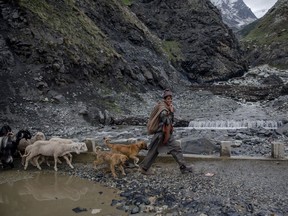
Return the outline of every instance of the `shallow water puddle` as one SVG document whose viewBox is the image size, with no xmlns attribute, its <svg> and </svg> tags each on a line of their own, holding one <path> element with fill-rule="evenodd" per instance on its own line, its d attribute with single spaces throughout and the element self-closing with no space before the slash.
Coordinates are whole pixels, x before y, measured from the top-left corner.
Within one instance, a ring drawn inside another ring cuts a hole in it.
<svg viewBox="0 0 288 216">
<path fill-rule="evenodd" d="M 120 200 L 120 199 L 116 192 L 116 190 L 108 188 L 92 182 L 75 177 L 62 175 L 58 173 L 50 173 L 40 172 L 34 173 L 11 171 L 0 171 L 0 215 L 3 216 L 52 216 L 68 216 L 73 215 L 78 216 L 94 215 L 98 216 L 103 215 L 107 216 L 108 215 L 128 215 L 123 211 L 117 210 L 115 206 L 111 206 L 112 199 Z"/>
</svg>

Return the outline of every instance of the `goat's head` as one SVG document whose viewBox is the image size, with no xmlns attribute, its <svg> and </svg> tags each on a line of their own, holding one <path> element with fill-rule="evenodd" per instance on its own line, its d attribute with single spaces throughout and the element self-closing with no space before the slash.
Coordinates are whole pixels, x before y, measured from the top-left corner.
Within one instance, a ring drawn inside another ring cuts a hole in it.
<svg viewBox="0 0 288 216">
<path fill-rule="evenodd" d="M 0 137 L 5 136 L 10 132 L 12 132 L 12 130 L 10 126 L 8 125 L 3 125 L 1 129 L 0 130 Z"/>
<path fill-rule="evenodd" d="M 87 152 L 88 150 L 87 146 L 84 142 L 80 142 L 78 143 L 79 149 L 79 151 L 82 152 Z"/>
<path fill-rule="evenodd" d="M 36 140 L 46 140 L 46 138 L 43 132 L 38 132 L 34 135 L 35 139 Z"/>
<path fill-rule="evenodd" d="M 20 140 L 24 138 L 27 140 L 27 139 L 31 139 L 32 137 L 31 133 L 27 130 L 20 130 L 16 135 L 16 140 Z"/>
</svg>

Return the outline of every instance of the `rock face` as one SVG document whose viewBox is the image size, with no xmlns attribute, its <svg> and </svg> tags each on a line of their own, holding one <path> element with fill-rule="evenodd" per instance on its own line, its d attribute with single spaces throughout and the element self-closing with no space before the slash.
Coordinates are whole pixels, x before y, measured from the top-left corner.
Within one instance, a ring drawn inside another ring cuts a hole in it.
<svg viewBox="0 0 288 216">
<path fill-rule="evenodd" d="M 288 33 L 287 30 L 288 26 L 287 22 L 288 4 L 288 0 L 279 0 L 258 22 L 246 28 L 244 28 L 242 32 L 244 33 L 242 41 L 244 45 L 247 49 L 247 60 L 249 61 L 250 65 L 255 66 L 264 64 L 268 64 L 275 67 L 287 69 L 288 67 L 288 56 L 287 58 L 288 46 L 287 37 Z"/>
<path fill-rule="evenodd" d="M 131 6 L 131 9 L 148 28 L 159 37 L 170 52 L 171 59 L 174 66 L 191 81 L 196 82 L 206 82 L 218 80 L 226 80 L 231 77 L 241 75 L 246 69 L 245 64 L 241 59 L 241 52 L 237 40 L 230 29 L 223 23 L 219 12 L 210 1 L 206 0 L 202 1 L 197 0 L 176 2 L 172 0 L 164 1 L 159 0 L 147 1 L 135 0 Z"/>
<path fill-rule="evenodd" d="M 51 1 L 0 1 L 0 92 L 5 96 L 0 98 L 0 118 L 2 122 L 13 122 L 24 121 L 28 123 L 33 121 L 37 122 L 39 128 L 49 125 L 49 118 L 56 122 L 66 116 L 71 116 L 71 123 L 77 120 L 86 120 L 94 124 L 101 122 L 112 123 L 111 114 L 130 115 L 134 102 L 141 100 L 136 93 L 158 89 L 171 88 L 182 88 L 191 82 L 212 82 L 216 80 L 226 80 L 231 77 L 238 76 L 246 72 L 246 63 L 242 59 L 242 52 L 236 39 L 233 34 L 221 20 L 219 12 L 209 1 L 184 1 L 178 2 L 172 1 L 135 1 L 128 7 L 120 1 L 105 0 L 93 1 Z"/>
</svg>

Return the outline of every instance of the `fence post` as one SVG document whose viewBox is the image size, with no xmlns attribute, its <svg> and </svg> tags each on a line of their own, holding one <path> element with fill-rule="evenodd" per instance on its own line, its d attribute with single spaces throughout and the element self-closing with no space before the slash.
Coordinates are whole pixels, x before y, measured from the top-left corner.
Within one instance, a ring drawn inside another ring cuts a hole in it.
<svg viewBox="0 0 288 216">
<path fill-rule="evenodd" d="M 96 148 L 96 142 L 94 138 L 86 138 L 85 141 L 86 145 L 88 149 L 88 152 L 95 152 Z"/>
<path fill-rule="evenodd" d="M 272 158 L 284 158 L 284 144 L 282 143 L 272 143 L 271 146 L 271 154 Z"/>
<path fill-rule="evenodd" d="M 231 141 L 221 141 L 220 157 L 231 157 L 231 143 L 232 145 Z"/>
</svg>

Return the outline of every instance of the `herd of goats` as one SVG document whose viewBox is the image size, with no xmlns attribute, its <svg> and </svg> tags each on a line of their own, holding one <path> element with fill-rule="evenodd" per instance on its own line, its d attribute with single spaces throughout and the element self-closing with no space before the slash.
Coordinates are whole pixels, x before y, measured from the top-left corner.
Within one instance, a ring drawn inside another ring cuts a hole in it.
<svg viewBox="0 0 288 216">
<path fill-rule="evenodd" d="M 44 161 L 49 166 L 50 166 L 48 158 L 53 156 L 54 160 L 54 170 L 57 171 L 57 163 L 61 163 L 59 157 L 64 158 L 68 165 L 73 169 L 72 160 L 72 153 L 80 154 L 88 151 L 87 147 L 85 142 L 75 141 L 71 139 L 67 139 L 56 137 L 47 140 L 45 136 L 41 131 L 32 136 L 28 130 L 20 130 L 14 135 L 11 128 L 9 125 L 4 125 L 0 130 L 0 150 L 1 164 L 3 168 L 14 168 L 14 157 L 21 157 L 21 162 L 25 170 L 27 169 L 29 163 L 41 170 L 40 166 Z M 108 164 L 113 177 L 116 178 L 117 176 L 115 171 L 115 167 L 118 167 L 123 175 L 126 175 L 124 169 L 125 164 L 129 159 L 133 160 L 135 166 L 138 167 L 139 158 L 137 156 L 140 150 L 147 150 L 147 143 L 144 141 L 137 141 L 131 144 L 110 144 L 110 138 L 104 137 L 104 142 L 111 151 L 103 151 L 99 146 L 95 150 L 96 158 L 93 163 L 95 170 L 99 166 L 97 165 Z"/>
<path fill-rule="evenodd" d="M 50 166 L 48 159 L 48 157 L 54 157 L 54 170 L 57 171 L 57 162 L 60 163 L 59 157 L 63 157 L 71 168 L 73 168 L 72 163 L 72 153 L 74 152 L 78 154 L 82 152 L 86 152 L 88 150 L 86 144 L 83 142 L 76 142 L 71 139 L 66 139 L 55 137 L 47 140 L 43 132 L 37 132 L 33 137 L 28 130 L 20 130 L 14 135 L 10 126 L 5 124 L 0 130 L 0 150 L 1 162 L 3 167 L 14 167 L 14 159 L 17 155 L 21 156 L 22 160 L 21 160 L 25 170 L 27 169 L 29 162 L 36 167 L 41 170 L 40 163 L 46 162 Z"/>
</svg>

